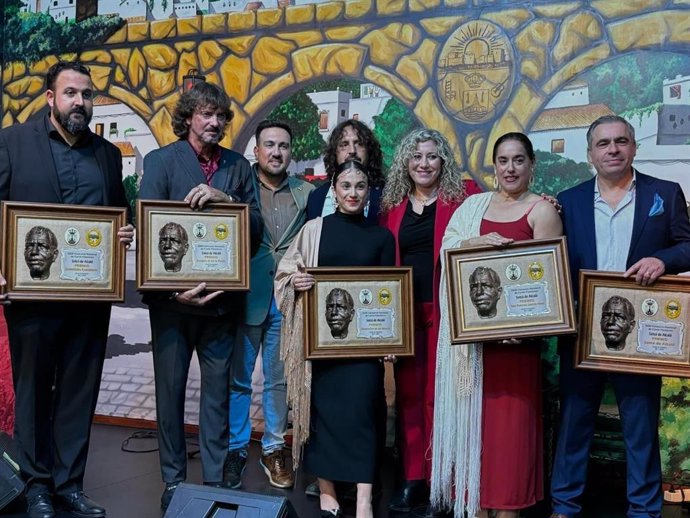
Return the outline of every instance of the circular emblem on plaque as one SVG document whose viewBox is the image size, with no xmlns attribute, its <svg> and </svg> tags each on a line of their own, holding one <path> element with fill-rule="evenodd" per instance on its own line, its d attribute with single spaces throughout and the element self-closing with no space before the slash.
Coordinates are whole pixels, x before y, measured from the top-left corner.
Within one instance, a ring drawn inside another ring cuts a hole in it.
<svg viewBox="0 0 690 518">
<path fill-rule="evenodd" d="M 64 238 L 66 243 L 70 245 L 75 245 L 79 242 L 80 238 L 80 234 L 77 228 L 73 227 L 69 227 L 65 232 Z"/>
<path fill-rule="evenodd" d="M 392 296 L 390 290 L 386 289 L 388 288 L 384 288 L 378 291 L 378 299 L 380 304 L 385 306 L 390 304 L 392 300 Z"/>
<path fill-rule="evenodd" d="M 482 123 L 495 118 L 510 94 L 514 77 L 514 66 L 513 49 L 507 36 L 497 25 L 483 20 L 467 22 L 454 31 L 440 52 L 437 67 L 437 87 L 440 100 L 447 112 L 460 121 L 471 124 Z"/>
<path fill-rule="evenodd" d="M 681 312 L 681 303 L 677 300 L 672 299 L 667 302 L 665 308 L 665 312 L 666 316 L 670 319 L 675 319 L 679 317 Z"/>
<path fill-rule="evenodd" d="M 514 264 L 510 264 L 506 267 L 505 274 L 508 279 L 512 281 L 516 281 L 520 278 L 522 273 L 519 265 L 512 263 Z"/>
<path fill-rule="evenodd" d="M 87 242 L 91 247 L 95 247 L 99 246 L 102 240 L 102 235 L 99 229 L 92 229 L 87 232 L 87 236 L 86 238 Z"/>
<path fill-rule="evenodd" d="M 207 231 L 206 227 L 203 223 L 199 222 L 198 222 L 193 225 L 193 226 L 192 230 L 193 234 L 196 238 L 201 239 L 205 237 L 207 233 Z"/>
<path fill-rule="evenodd" d="M 541 279 L 543 277 L 544 271 L 543 265 L 539 261 L 535 261 L 528 266 L 528 274 L 531 279 L 536 281 Z"/>
<path fill-rule="evenodd" d="M 657 314 L 658 310 L 658 304 L 656 300 L 652 298 L 648 298 L 642 301 L 641 307 L 642 313 L 647 316 L 653 316 Z"/>
<path fill-rule="evenodd" d="M 228 236 L 229 232 L 228 227 L 226 224 L 222 223 L 215 225 L 214 231 L 215 237 L 220 240 L 225 240 Z"/>
<path fill-rule="evenodd" d="M 361 289 L 359 295 L 359 300 L 361 304 L 365 305 L 369 305 L 372 303 L 373 299 L 373 295 L 370 289 Z"/>
</svg>

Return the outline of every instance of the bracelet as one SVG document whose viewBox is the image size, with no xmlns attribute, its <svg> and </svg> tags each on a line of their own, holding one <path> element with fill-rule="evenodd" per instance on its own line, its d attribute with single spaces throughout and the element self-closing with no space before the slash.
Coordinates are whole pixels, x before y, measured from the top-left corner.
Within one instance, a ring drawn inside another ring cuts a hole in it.
<svg viewBox="0 0 690 518">
<path fill-rule="evenodd" d="M 177 298 L 180 294 L 181 293 L 176 291 L 172 293 L 170 297 L 170 300 L 175 301 L 177 300 Z"/>
</svg>

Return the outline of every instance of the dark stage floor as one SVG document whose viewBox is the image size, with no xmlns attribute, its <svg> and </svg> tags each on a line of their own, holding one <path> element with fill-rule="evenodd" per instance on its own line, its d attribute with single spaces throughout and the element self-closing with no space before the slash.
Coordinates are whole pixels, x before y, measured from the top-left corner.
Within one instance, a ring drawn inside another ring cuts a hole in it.
<svg viewBox="0 0 690 518">
<path fill-rule="evenodd" d="M 160 477 L 157 452 L 133 453 L 122 451 L 122 444 L 135 430 L 128 428 L 104 425 L 94 425 L 85 488 L 87 495 L 106 508 L 108 518 L 161 518 L 163 514 L 158 503 L 163 487 Z M 279 490 L 270 486 L 258 463 L 260 451 L 258 444 L 253 444 L 243 480 L 243 490 L 272 495 L 286 496 L 292 503 L 300 518 L 318 518 L 318 499 L 304 496 L 304 488 L 309 481 L 305 475 L 298 474 L 295 490 Z M 588 518 L 623 518 L 625 506 L 620 487 L 599 487 L 589 492 L 584 516 Z M 393 460 L 384 465 L 382 480 L 382 490 L 375 505 L 377 518 L 385 518 L 389 515 L 386 507 L 393 485 Z M 133 450 L 154 450 L 157 446 L 156 438 L 130 439 L 126 447 Z M 0 512 L 2 518 L 19 518 L 25 516 L 23 502 L 16 502 Z M 188 482 L 201 483 L 200 462 L 196 456 L 189 461 Z M 664 509 L 664 518 L 690 518 L 690 514 L 675 506 Z M 525 518 L 548 518 L 549 512 L 545 505 L 522 513 Z M 423 515 L 424 509 L 419 509 L 418 513 L 402 514 L 391 513 L 391 517 L 402 518 L 417 518 Z M 346 515 L 354 516 L 354 503 L 343 499 L 342 504 Z M 59 514 L 58 518 L 67 518 L 69 514 Z M 190 449 L 194 448 L 193 441 L 189 441 Z"/>
</svg>

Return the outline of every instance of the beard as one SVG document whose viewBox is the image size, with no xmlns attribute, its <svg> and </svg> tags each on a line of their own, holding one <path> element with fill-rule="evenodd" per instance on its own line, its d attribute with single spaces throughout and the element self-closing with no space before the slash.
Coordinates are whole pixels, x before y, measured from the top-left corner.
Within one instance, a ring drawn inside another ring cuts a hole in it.
<svg viewBox="0 0 690 518">
<path fill-rule="evenodd" d="M 73 135 L 77 135 L 82 133 L 88 129 L 89 122 L 91 121 L 92 115 L 85 107 L 81 106 L 76 107 L 67 112 L 63 112 L 58 109 L 57 105 L 54 104 L 52 110 L 53 116 L 67 132 Z M 71 116 L 73 114 L 80 114 L 82 118 L 78 120 L 74 120 Z"/>
</svg>

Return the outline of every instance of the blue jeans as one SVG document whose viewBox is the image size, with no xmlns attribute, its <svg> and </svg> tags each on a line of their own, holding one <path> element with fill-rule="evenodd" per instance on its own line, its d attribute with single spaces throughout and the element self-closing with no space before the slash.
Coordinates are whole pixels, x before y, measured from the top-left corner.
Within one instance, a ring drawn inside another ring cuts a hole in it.
<svg viewBox="0 0 690 518">
<path fill-rule="evenodd" d="M 250 441 L 251 425 L 249 417 L 252 389 L 252 374 L 260 348 L 264 378 L 263 395 L 264 434 L 262 440 L 262 452 L 267 454 L 282 448 L 285 444 L 284 437 L 287 427 L 288 406 L 286 400 L 286 383 L 283 363 L 280 359 L 280 343 L 281 315 L 273 299 L 266 319 L 260 326 L 246 325 L 240 326 L 238 339 L 233 357 L 231 381 L 229 425 L 230 423 L 229 450 L 246 450 Z"/>
</svg>

